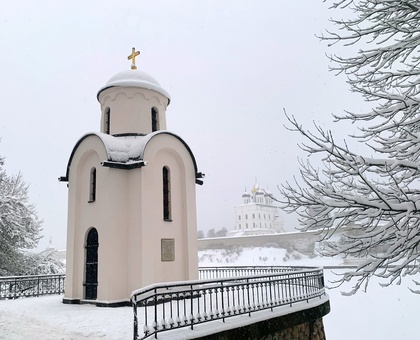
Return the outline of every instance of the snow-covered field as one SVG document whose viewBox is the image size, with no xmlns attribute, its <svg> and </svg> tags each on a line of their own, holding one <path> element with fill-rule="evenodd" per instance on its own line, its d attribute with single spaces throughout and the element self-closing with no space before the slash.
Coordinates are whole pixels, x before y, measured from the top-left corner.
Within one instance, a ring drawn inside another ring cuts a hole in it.
<svg viewBox="0 0 420 340">
<path fill-rule="evenodd" d="M 21 299 L 17 300 L 0 301 L 0 340 L 75 339 L 132 339 L 132 311 L 131 307 L 113 308 L 100 308 L 89 305 L 62 305 L 60 296 L 45 296 L 47 297 Z M 418 308 L 420 296 L 411 293 L 406 286 L 413 286 L 410 279 L 406 279 L 400 286 L 395 285 L 385 288 L 378 285 L 377 280 L 373 280 L 367 293 L 360 292 L 350 297 L 342 296 L 338 289 L 329 290 L 331 309 L 331 313 L 324 318 L 324 323 L 328 340 L 347 340 L 360 339 L 372 340 L 419 339 L 420 335 L 416 325 Z M 252 248 L 233 251 L 208 251 L 199 253 L 200 266 L 221 265 L 322 265 L 335 264 L 341 260 L 334 261 L 318 258 L 309 259 L 298 254 L 288 254 L 284 251 L 274 248 Z M 325 270 L 326 280 L 332 280 L 334 276 L 330 270 Z M 350 284 L 343 289 L 349 288 Z"/>
</svg>

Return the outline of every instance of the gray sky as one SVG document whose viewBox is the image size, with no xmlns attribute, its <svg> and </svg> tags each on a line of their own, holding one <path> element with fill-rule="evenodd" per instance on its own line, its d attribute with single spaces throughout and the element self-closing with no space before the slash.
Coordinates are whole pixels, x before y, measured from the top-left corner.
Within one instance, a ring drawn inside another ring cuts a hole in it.
<svg viewBox="0 0 420 340">
<path fill-rule="evenodd" d="M 136 60 L 138 68 L 154 76 L 171 95 L 172 100 L 167 111 L 168 129 L 182 137 L 194 152 L 200 171 L 206 173 L 205 184 L 197 189 L 198 229 L 232 228 L 234 221 L 233 206 L 241 203 L 244 189 L 253 186 L 256 176 L 260 185 L 276 194 L 278 185 L 298 174 L 298 155 L 305 156 L 296 145 L 302 138 L 284 129 L 285 120 L 283 108 L 310 127 L 312 120 L 327 128 L 337 129 L 331 124 L 330 113 L 355 108 L 355 97 L 349 92 L 343 76 L 335 77 L 328 69 L 328 47 L 314 36 L 329 26 L 327 5 L 321 1 L 211 1 L 207 0 L 151 1 L 24 0 L 19 2 L 6 0 L 0 4 L 0 100 L 2 107 L 0 123 L 0 155 L 6 158 L 6 170 L 11 174 L 21 171 L 30 188 L 30 200 L 36 205 L 40 217 L 44 219 L 44 237 L 39 248 L 46 248 L 50 236 L 56 248 L 65 248 L 67 213 L 67 184 L 58 182 L 57 177 L 64 175 L 69 156 L 77 140 L 87 132 L 99 131 L 100 107 L 96 99 L 97 90 L 116 73 L 131 67 L 127 57 L 134 45 L 142 53 Z M 283 214 L 287 229 L 292 231 L 297 219 Z"/>
</svg>

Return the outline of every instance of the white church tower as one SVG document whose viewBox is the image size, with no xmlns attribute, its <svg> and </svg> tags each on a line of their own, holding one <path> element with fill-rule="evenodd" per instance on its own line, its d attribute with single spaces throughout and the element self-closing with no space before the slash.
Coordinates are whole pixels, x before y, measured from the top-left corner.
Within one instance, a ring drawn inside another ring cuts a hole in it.
<svg viewBox="0 0 420 340">
<path fill-rule="evenodd" d="M 246 191 L 242 196 L 243 200 L 243 204 L 238 205 L 234 207 L 235 215 L 235 225 L 234 230 L 228 232 L 228 236 L 235 236 L 258 235 L 278 233 L 284 232 L 284 222 L 279 218 L 278 208 L 273 203 L 272 195 L 268 191 L 264 191 L 256 181 L 250 193 Z"/>
<path fill-rule="evenodd" d="M 133 48 L 132 54 L 127 58 L 132 60 L 131 69 L 116 74 L 98 91 L 97 98 L 101 107 L 100 133 L 87 133 L 76 144 L 69 158 L 66 174 L 59 180 L 68 182 L 68 212 L 67 245 L 65 303 L 89 302 L 104 306 L 115 306 L 127 304 L 133 290 L 158 282 L 198 279 L 196 209 L 195 183 L 202 184 L 193 153 L 186 143 L 178 136 L 166 130 L 166 110 L 171 98 L 154 78 L 136 68 L 134 59 L 139 53 Z"/>
</svg>

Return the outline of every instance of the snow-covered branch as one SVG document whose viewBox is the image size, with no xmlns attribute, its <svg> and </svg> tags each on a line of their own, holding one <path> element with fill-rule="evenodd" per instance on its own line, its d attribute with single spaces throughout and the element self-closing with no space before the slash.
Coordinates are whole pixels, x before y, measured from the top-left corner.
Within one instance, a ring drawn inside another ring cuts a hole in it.
<svg viewBox="0 0 420 340">
<path fill-rule="evenodd" d="M 300 162 L 300 178 L 296 178 L 294 183 L 286 183 L 279 187 L 281 196 L 278 200 L 285 211 L 298 213 L 302 230 L 324 230 L 323 252 L 327 255 L 338 255 L 362 257 L 366 260 L 357 270 L 346 273 L 337 283 L 341 283 L 351 278 L 357 279 L 352 293 L 367 285 L 371 276 L 375 275 L 388 279 L 390 283 L 400 280 L 401 276 L 417 273 L 419 267 L 420 247 L 420 56 L 420 1 L 374 0 L 341 0 L 332 2 L 331 8 L 336 12 L 353 13 L 346 18 L 334 18 L 330 20 L 337 26 L 336 32 L 330 31 L 320 37 L 330 45 L 356 46 L 360 48 L 355 55 L 347 56 L 331 55 L 331 69 L 337 73 L 346 75 L 351 91 L 361 94 L 366 101 L 375 105 L 370 111 L 362 113 L 347 112 L 334 115 L 335 121 L 350 121 L 358 126 L 360 132 L 350 137 L 370 147 L 371 155 L 362 155 L 350 148 L 346 142 L 337 142 L 332 133 L 316 125 L 314 131 L 304 129 L 293 116 L 286 115 L 289 121 L 288 128 L 304 136 L 306 141 L 301 147 L 304 152 L 321 160 L 320 168 L 313 166 L 308 160 Z M 342 231 L 340 240 L 331 238 L 338 230 Z"/>
<path fill-rule="evenodd" d="M 34 206 L 28 202 L 28 186 L 24 181 L 21 174 L 14 176 L 10 176 L 6 174 L 2 167 L 3 161 L 0 157 L 0 275 L 13 275 L 17 273 L 23 274 L 20 268 L 25 259 L 24 249 L 30 249 L 36 246 L 40 237 L 42 221 L 38 219 L 36 210 Z"/>
</svg>

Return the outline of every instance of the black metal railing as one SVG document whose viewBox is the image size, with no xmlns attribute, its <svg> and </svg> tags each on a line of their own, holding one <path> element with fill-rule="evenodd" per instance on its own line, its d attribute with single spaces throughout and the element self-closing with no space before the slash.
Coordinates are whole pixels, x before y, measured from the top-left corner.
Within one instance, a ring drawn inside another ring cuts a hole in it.
<svg viewBox="0 0 420 340">
<path fill-rule="evenodd" d="M 54 294 L 60 294 L 64 293 L 65 274 L 53 274 L 51 275 L 18 276 L 0 277 L 0 299 L 15 299 L 23 297 L 30 297 Z"/>
<path fill-rule="evenodd" d="M 184 327 L 189 327 L 193 329 L 194 325 L 221 319 L 225 322 L 226 318 L 244 314 L 251 316 L 251 313 L 276 307 L 322 297 L 325 293 L 323 272 L 322 268 L 291 268 L 287 271 L 282 271 L 283 267 L 277 267 L 280 271 L 275 273 L 259 275 L 189 281 L 164 284 L 155 284 L 133 292 L 131 299 L 134 315 L 134 340 L 145 339 L 153 335 L 157 338 L 157 333 Z M 138 333 L 142 328 L 142 335 Z M 257 273 L 260 269 L 255 267 Z M 228 270 L 233 270 L 230 266 Z"/>
<path fill-rule="evenodd" d="M 268 274 L 289 272 L 306 269 L 310 267 L 296 267 L 274 266 L 225 266 L 223 267 L 199 267 L 199 279 L 203 280 L 219 278 L 228 278 L 240 276 L 251 276 Z"/>
</svg>

